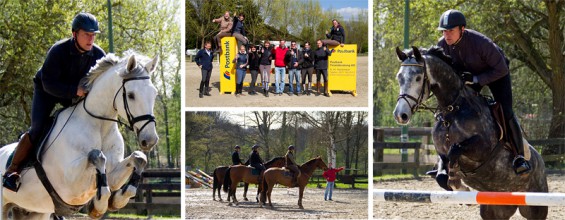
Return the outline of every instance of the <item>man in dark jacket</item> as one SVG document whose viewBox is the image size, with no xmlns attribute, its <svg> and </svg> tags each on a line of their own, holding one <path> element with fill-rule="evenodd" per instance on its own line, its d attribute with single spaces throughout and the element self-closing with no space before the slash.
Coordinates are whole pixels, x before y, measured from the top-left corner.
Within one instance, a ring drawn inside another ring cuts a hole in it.
<svg viewBox="0 0 565 220">
<path fill-rule="evenodd" d="M 325 89 L 324 90 L 324 95 L 328 97 L 329 97 L 328 84 L 328 71 L 327 73 L 328 65 L 328 57 L 331 56 L 331 51 L 329 51 L 325 45 L 323 45 L 322 41 L 318 39 L 317 44 L 318 48 L 314 53 L 314 58 L 317 80 L 317 92 L 316 96 L 320 95 L 320 79 L 321 75 L 323 76 Z"/>
<path fill-rule="evenodd" d="M 255 145 L 253 145 L 252 148 L 252 152 L 250 155 L 249 160 L 249 164 L 260 172 L 261 172 L 264 170 L 265 170 L 263 159 L 261 158 L 259 154 L 258 149 L 261 146 Z"/>
<path fill-rule="evenodd" d="M 203 99 L 203 95 L 210 96 L 209 89 L 209 82 L 211 75 L 213 66 L 212 63 L 214 55 L 211 49 L 211 42 L 207 41 L 206 43 L 205 41 L 205 47 L 199 51 L 196 55 L 195 60 L 197 64 L 201 70 L 202 78 L 200 83 L 199 92 L 199 97 Z"/>
<path fill-rule="evenodd" d="M 304 94 L 310 95 L 310 91 L 312 82 L 312 75 L 314 71 L 314 57 L 313 52 L 310 47 L 310 43 L 306 42 L 304 45 L 305 48 L 302 51 L 302 58 L 299 62 L 300 67 L 301 65 L 302 71 L 301 73 L 302 77 L 302 81 L 301 83 L 303 88 Z M 306 85 L 306 79 L 308 79 L 308 83 Z"/>
<path fill-rule="evenodd" d="M 260 57 L 256 47 L 251 47 L 249 54 L 249 68 L 252 79 L 251 81 L 249 94 L 252 95 L 257 95 L 257 93 L 255 89 L 256 82 L 260 67 L 259 60 L 260 62 Z"/>
<path fill-rule="evenodd" d="M 238 40 L 239 44 L 237 45 L 244 45 L 246 46 L 246 50 L 249 49 L 248 46 L 249 42 L 247 37 L 246 36 L 244 21 L 245 15 L 242 13 L 238 14 L 240 15 L 234 17 L 233 22 L 234 20 L 233 26 L 231 32 L 233 37 L 234 37 Z"/>
<path fill-rule="evenodd" d="M 234 148 L 234 152 L 232 154 L 232 165 L 241 165 L 243 164 L 240 158 L 239 152 L 240 150 L 240 146 L 238 145 L 237 144 Z"/>
<path fill-rule="evenodd" d="M 87 74 L 91 67 L 95 65 L 97 60 L 105 56 L 105 52 L 101 48 L 94 44 L 97 33 L 100 33 L 97 19 L 92 14 L 86 13 L 80 13 L 73 18 L 72 27 L 72 38 L 60 41 L 54 44 L 49 50 L 46 58 L 41 68 L 36 74 L 34 78 L 34 91 L 31 114 L 31 127 L 29 131 L 23 135 L 16 149 L 11 163 L 4 175 L 4 181 L 3 186 L 10 190 L 15 191 L 19 188 L 18 181 L 22 163 L 39 143 L 43 130 L 44 130 L 50 114 L 57 103 L 67 107 L 71 105 L 73 99 L 86 96 L 86 92 L 82 85 L 79 85 L 79 81 Z"/>
<path fill-rule="evenodd" d="M 272 47 L 271 49 L 269 40 L 265 40 L 264 45 L 260 50 L 259 53 L 261 54 L 260 63 L 261 81 L 263 89 L 264 94 L 267 98 L 269 96 L 268 92 L 269 90 L 270 76 L 272 61 L 273 58 L 271 54 Z"/>
<path fill-rule="evenodd" d="M 444 53 L 452 57 L 453 61 L 453 65 L 467 85 L 469 85 L 477 91 L 481 90 L 483 86 L 488 86 L 495 100 L 500 103 L 503 110 L 506 125 L 509 129 L 507 135 L 515 148 L 516 154 L 512 165 L 517 175 L 526 174 L 532 169 L 529 163 L 524 157 L 524 146 L 520 126 L 514 113 L 512 107 L 512 98 L 511 81 L 509 71 L 509 62 L 501 48 L 490 39 L 479 32 L 466 28 L 466 21 L 464 16 L 460 11 L 454 10 L 448 10 L 441 15 L 438 30 L 442 31 L 443 37 L 439 39 L 438 46 L 443 47 Z"/>
<path fill-rule="evenodd" d="M 291 97 L 292 96 L 294 92 L 293 80 L 296 79 L 296 94 L 299 95 L 301 90 L 300 83 L 301 67 L 298 62 L 302 59 L 302 53 L 297 47 L 296 41 L 291 41 L 291 48 L 287 51 L 286 56 L 286 60 L 288 60 L 288 63 L 286 64 L 288 71 L 289 75 L 289 89 L 288 93 Z"/>
</svg>

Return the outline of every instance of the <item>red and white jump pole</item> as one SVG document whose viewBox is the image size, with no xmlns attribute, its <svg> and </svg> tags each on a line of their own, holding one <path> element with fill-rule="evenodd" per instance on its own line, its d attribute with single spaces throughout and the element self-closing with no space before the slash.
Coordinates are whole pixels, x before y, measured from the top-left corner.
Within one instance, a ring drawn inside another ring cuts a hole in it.
<svg viewBox="0 0 565 220">
<path fill-rule="evenodd" d="M 545 193 L 523 192 L 490 192 L 468 191 L 426 191 L 404 190 L 374 189 L 373 193 L 374 201 L 377 202 L 408 202 L 431 203 L 456 204 L 470 204 L 493 205 L 509 205 L 532 206 L 565 206 L 565 193 Z"/>
</svg>

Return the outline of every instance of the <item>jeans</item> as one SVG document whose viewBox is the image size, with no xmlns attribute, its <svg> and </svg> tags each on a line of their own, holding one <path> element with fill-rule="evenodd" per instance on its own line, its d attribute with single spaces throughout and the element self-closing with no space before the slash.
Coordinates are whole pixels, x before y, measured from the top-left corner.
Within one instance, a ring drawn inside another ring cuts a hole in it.
<svg viewBox="0 0 565 220">
<path fill-rule="evenodd" d="M 237 84 L 242 84 L 244 80 L 246 73 L 247 69 L 238 69 L 240 68 L 236 69 Z"/>
<path fill-rule="evenodd" d="M 271 65 L 260 65 L 261 78 L 262 88 L 268 90 L 269 88 L 270 77 Z"/>
<path fill-rule="evenodd" d="M 285 85 L 285 78 L 286 68 L 284 67 L 275 67 L 275 93 L 283 93 Z"/>
<path fill-rule="evenodd" d="M 325 200 L 330 199 L 331 201 L 332 197 L 332 194 L 335 182 L 329 182 L 328 180 L 324 195 L 324 198 Z M 328 199 L 328 195 L 329 193 L 329 197 Z"/>
<path fill-rule="evenodd" d="M 301 70 L 299 69 L 289 69 L 289 93 L 293 93 L 294 91 L 293 83 L 293 79 L 296 79 L 296 92 L 300 93 L 301 89 L 300 83 L 301 75 Z"/>
</svg>

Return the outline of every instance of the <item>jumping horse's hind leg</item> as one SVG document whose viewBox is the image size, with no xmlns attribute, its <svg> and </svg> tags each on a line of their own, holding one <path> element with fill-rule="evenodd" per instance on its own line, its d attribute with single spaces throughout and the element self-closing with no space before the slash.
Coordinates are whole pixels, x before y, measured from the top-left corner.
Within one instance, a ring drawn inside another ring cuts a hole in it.
<svg viewBox="0 0 565 220">
<path fill-rule="evenodd" d="M 480 212 L 481 218 L 486 219 L 508 219 L 513 216 L 516 211 L 517 207 L 518 206 L 498 205 L 481 205 L 480 208 Z"/>
<path fill-rule="evenodd" d="M 97 191 L 96 195 L 93 199 L 89 206 L 89 213 L 88 213 L 91 218 L 98 218 L 102 217 L 107 210 L 108 206 L 108 200 L 110 197 L 111 193 L 106 176 L 106 157 L 103 152 L 97 149 L 91 150 L 88 155 L 88 161 L 95 166 L 97 174 L 96 175 L 96 183 Z"/>
<path fill-rule="evenodd" d="M 122 208 L 127 205 L 131 197 L 135 196 L 139 182 L 141 178 L 142 173 L 147 163 L 147 157 L 143 152 L 139 151 L 134 151 L 131 155 L 127 157 L 116 166 L 109 174 L 110 186 L 113 191 L 112 196 L 110 199 L 110 210 L 116 210 Z M 127 183 L 125 183 L 131 175 L 131 177 Z"/>
</svg>

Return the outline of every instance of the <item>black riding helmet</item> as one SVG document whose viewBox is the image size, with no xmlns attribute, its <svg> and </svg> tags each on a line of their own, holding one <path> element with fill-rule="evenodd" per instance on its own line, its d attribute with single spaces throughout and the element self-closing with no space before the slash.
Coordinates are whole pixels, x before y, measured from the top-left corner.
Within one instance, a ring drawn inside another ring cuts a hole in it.
<svg viewBox="0 0 565 220">
<path fill-rule="evenodd" d="M 254 150 L 260 147 L 259 145 L 254 145 L 250 148 L 252 148 L 252 150 Z"/>
<path fill-rule="evenodd" d="M 240 149 L 240 147 L 241 146 L 237 145 L 233 148 L 236 149 Z"/>
<path fill-rule="evenodd" d="M 87 13 L 82 12 L 78 14 L 77 14 L 73 20 L 72 25 L 72 31 L 75 32 L 81 29 L 87 32 L 101 33 L 100 32 L 98 22 L 94 15 Z"/>
<path fill-rule="evenodd" d="M 288 148 L 288 150 L 293 150 L 296 148 L 292 145 L 289 145 Z"/>
<path fill-rule="evenodd" d="M 448 30 L 458 26 L 466 26 L 466 20 L 464 15 L 460 11 L 451 9 L 446 11 L 441 15 L 439 22 L 438 29 L 438 30 L 442 31 L 444 30 Z"/>
</svg>

